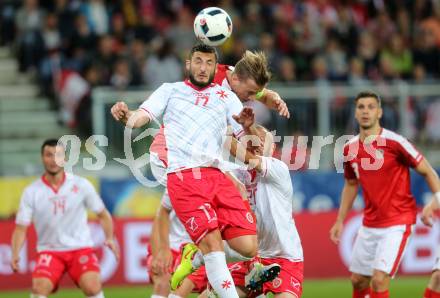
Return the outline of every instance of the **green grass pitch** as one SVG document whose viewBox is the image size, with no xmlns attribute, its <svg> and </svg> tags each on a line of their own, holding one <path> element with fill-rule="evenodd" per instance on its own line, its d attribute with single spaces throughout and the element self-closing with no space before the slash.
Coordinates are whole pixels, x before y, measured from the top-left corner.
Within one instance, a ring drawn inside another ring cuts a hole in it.
<svg viewBox="0 0 440 298">
<path fill-rule="evenodd" d="M 329 280 L 307 280 L 304 284 L 304 289 L 302 298 L 351 298 L 351 287 L 348 279 L 331 279 Z M 429 279 L 429 276 L 424 276 L 420 277 L 399 277 L 391 282 L 390 297 L 407 298 L 422 298 L 424 290 Z M 149 286 L 129 286 L 125 287 L 105 287 L 104 292 L 106 298 L 143 298 L 150 297 L 152 288 Z M 84 297 L 78 289 L 61 289 L 57 294 L 49 297 L 58 298 L 71 298 Z M 0 298 L 14 298 L 29 297 L 29 291 L 12 291 L 8 292 L 0 291 Z"/>
</svg>

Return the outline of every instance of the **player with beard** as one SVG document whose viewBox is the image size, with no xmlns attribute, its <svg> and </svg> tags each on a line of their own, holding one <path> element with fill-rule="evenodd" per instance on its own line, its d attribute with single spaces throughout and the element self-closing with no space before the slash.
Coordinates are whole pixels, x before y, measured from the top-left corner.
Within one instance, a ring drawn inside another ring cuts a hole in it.
<svg viewBox="0 0 440 298">
<path fill-rule="evenodd" d="M 37 234 L 37 250 L 38 254 L 35 268 L 32 274 L 32 291 L 31 298 L 44 298 L 56 290 L 63 275 L 67 272 L 76 284 L 87 297 L 100 298 L 104 297 L 101 287 L 100 269 L 98 261 L 93 248 L 93 243 L 87 223 L 87 208 L 96 213 L 101 223 L 106 238 L 105 243 L 119 258 L 119 253 L 113 237 L 113 225 L 112 220 L 101 199 L 90 182 L 84 178 L 65 172 L 59 164 L 64 160 L 64 148 L 57 144 L 57 140 L 49 139 L 44 142 L 41 148 L 42 160 L 45 170 L 43 175 L 24 190 L 16 218 L 16 227 L 12 236 L 12 260 L 11 267 L 15 273 L 19 268 L 19 253 L 24 243 L 28 226 L 33 223 Z"/>
<path fill-rule="evenodd" d="M 384 298 L 389 297 L 389 287 L 390 281 L 396 273 L 416 221 L 417 208 L 415 199 L 410 190 L 410 168 L 414 168 L 416 172 L 423 176 L 433 193 L 438 193 L 440 189 L 438 177 L 429 163 L 414 147 L 406 138 L 380 126 L 380 121 L 382 114 L 381 101 L 379 96 L 372 92 L 360 92 L 355 99 L 355 117 L 359 126 L 359 134 L 350 140 L 344 147 L 344 170 L 345 182 L 341 197 L 341 201 L 337 219 L 330 231 L 330 237 L 335 243 L 339 243 L 343 227 L 343 223 L 357 195 L 359 186 L 361 187 L 365 205 L 363 222 L 354 244 L 350 268 L 353 291 L 353 298 Z"/>
<path fill-rule="evenodd" d="M 222 238 L 228 241 L 229 245 L 245 257 L 255 257 L 257 250 L 257 243 L 255 223 L 239 192 L 232 182 L 219 170 L 223 161 L 221 157 L 223 143 L 228 124 L 232 127 L 235 138 L 245 133 L 251 134 L 254 127 L 246 125 L 243 120 L 251 110 L 244 108 L 235 94 L 223 87 L 212 83 L 217 65 L 217 55 L 214 48 L 204 45 L 195 45 L 191 51 L 186 66 L 189 73 L 189 80 L 175 83 L 166 83 L 153 92 L 137 111 L 130 111 L 124 102 L 118 102 L 112 107 L 111 112 L 114 118 L 129 127 L 140 127 L 163 115 L 164 135 L 167 146 L 167 187 L 173 208 L 192 240 L 202 252 L 208 278 L 212 286 L 221 297 L 238 297 L 232 278 L 226 264 Z"/>
</svg>

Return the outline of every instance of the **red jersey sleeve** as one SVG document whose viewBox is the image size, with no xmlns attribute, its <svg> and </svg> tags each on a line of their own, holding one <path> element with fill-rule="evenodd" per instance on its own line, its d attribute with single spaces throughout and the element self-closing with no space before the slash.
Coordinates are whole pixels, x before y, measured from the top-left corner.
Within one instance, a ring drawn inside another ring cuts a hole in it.
<svg viewBox="0 0 440 298">
<path fill-rule="evenodd" d="M 401 158 L 401 160 L 404 164 L 413 168 L 417 166 L 423 159 L 423 155 L 405 138 L 402 137 L 401 141 L 395 143 L 396 145 L 396 150 L 398 151 L 399 155 Z"/>
<path fill-rule="evenodd" d="M 349 180 L 356 179 L 357 179 L 356 175 L 350 163 L 350 159 L 348 156 L 349 149 L 349 145 L 348 144 L 344 146 L 344 152 L 343 150 L 344 160 L 343 165 L 344 173 L 344 177 Z"/>
</svg>

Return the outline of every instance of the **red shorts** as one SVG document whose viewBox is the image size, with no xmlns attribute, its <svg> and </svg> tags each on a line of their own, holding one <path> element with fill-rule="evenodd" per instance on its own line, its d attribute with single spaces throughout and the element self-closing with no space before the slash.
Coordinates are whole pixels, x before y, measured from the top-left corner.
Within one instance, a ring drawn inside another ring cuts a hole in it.
<svg viewBox="0 0 440 298">
<path fill-rule="evenodd" d="M 235 262 L 227 264 L 233 278 L 235 285 L 240 285 L 244 286 L 244 277 L 249 271 L 248 267 L 251 262 Z M 205 266 L 201 266 L 198 270 L 188 276 L 188 279 L 192 281 L 194 285 L 194 289 L 192 291 L 195 293 L 201 293 L 207 288 L 208 281 L 206 273 Z M 237 284 L 235 280 L 240 281 L 241 277 L 243 280 L 241 284 Z"/>
<path fill-rule="evenodd" d="M 171 274 L 176 268 L 179 265 L 180 261 L 181 255 L 180 251 L 178 251 L 171 249 L 172 254 L 173 258 L 172 264 L 169 270 Z M 153 275 L 152 268 L 153 255 L 152 254 L 151 246 L 149 243 L 148 245 L 147 268 L 148 276 L 150 277 L 150 281 Z"/>
<path fill-rule="evenodd" d="M 262 294 L 267 294 L 269 291 L 275 294 L 282 293 L 290 293 L 298 298 L 301 297 L 302 292 L 303 274 L 303 262 L 293 262 L 283 258 L 275 258 L 271 259 L 260 259 L 260 262 L 265 265 L 269 265 L 275 263 L 279 264 L 281 266 L 281 270 L 277 278 L 276 278 L 271 282 L 266 282 L 263 286 L 262 292 L 253 293 L 249 293 L 248 297 L 255 297 Z M 227 264 L 236 286 L 243 287 L 245 286 L 245 277 L 249 270 L 250 266 L 253 261 L 247 262 L 240 262 Z M 201 267 L 195 272 L 188 276 L 195 286 L 193 292 L 201 293 L 206 289 L 208 281 L 206 276 L 205 267 Z"/>
<path fill-rule="evenodd" d="M 77 285 L 82 274 L 89 271 L 100 272 L 99 262 L 92 248 L 85 248 L 71 251 L 43 251 L 37 254 L 37 260 L 36 265 L 32 274 L 32 278 L 40 278 L 42 277 L 50 279 L 54 287 L 56 291 L 59 281 L 66 271 Z"/>
<path fill-rule="evenodd" d="M 170 198 L 174 209 L 178 217 L 183 224 L 194 243 L 198 244 L 203 237 L 212 230 L 219 229 L 226 240 L 245 235 L 256 235 L 256 227 L 254 218 L 251 213 L 246 207 L 239 192 L 231 181 L 219 170 L 215 168 L 196 168 L 168 174 L 167 185 Z"/>
</svg>

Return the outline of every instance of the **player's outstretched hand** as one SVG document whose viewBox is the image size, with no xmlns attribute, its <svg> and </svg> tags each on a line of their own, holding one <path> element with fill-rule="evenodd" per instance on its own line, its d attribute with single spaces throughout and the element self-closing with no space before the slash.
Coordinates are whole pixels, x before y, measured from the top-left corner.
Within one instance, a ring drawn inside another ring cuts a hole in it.
<svg viewBox="0 0 440 298">
<path fill-rule="evenodd" d="M 270 99 L 274 106 L 277 111 L 278 111 L 279 115 L 283 117 L 290 118 L 290 113 L 287 106 L 286 102 L 283 100 L 281 98 L 278 93 L 272 90 L 266 90 L 266 96 Z"/>
<path fill-rule="evenodd" d="M 116 121 L 120 121 L 124 119 L 126 116 L 129 110 L 127 104 L 121 101 L 118 101 L 113 105 L 111 109 L 111 113 L 114 118 Z"/>
<path fill-rule="evenodd" d="M 243 126 L 244 129 L 247 129 L 254 124 L 255 120 L 255 116 L 252 108 L 248 107 L 244 107 L 240 113 L 239 115 L 232 115 L 233 119 Z"/>
<path fill-rule="evenodd" d="M 115 239 L 107 239 L 104 244 L 109 248 L 110 248 L 113 253 L 118 261 L 119 261 L 120 255 L 119 248 L 117 244 Z"/>
<path fill-rule="evenodd" d="M 432 200 L 423 208 L 422 213 L 421 219 L 423 223 L 427 226 L 432 227 L 434 219 L 435 211 L 439 207 L 437 202 L 435 198 Z"/>
<path fill-rule="evenodd" d="M 153 273 L 159 275 L 169 273 L 172 265 L 173 257 L 172 253 L 170 249 L 161 249 L 156 256 L 153 257 L 152 264 L 152 269 Z"/>
<path fill-rule="evenodd" d="M 343 223 L 342 223 L 338 221 L 337 220 L 330 230 L 330 238 L 335 244 L 339 244 L 341 235 L 342 233 L 343 227 Z"/>
<path fill-rule="evenodd" d="M 11 267 L 14 273 L 18 272 L 19 268 L 19 260 L 20 260 L 19 256 L 14 257 L 13 255 L 11 262 Z"/>
</svg>

